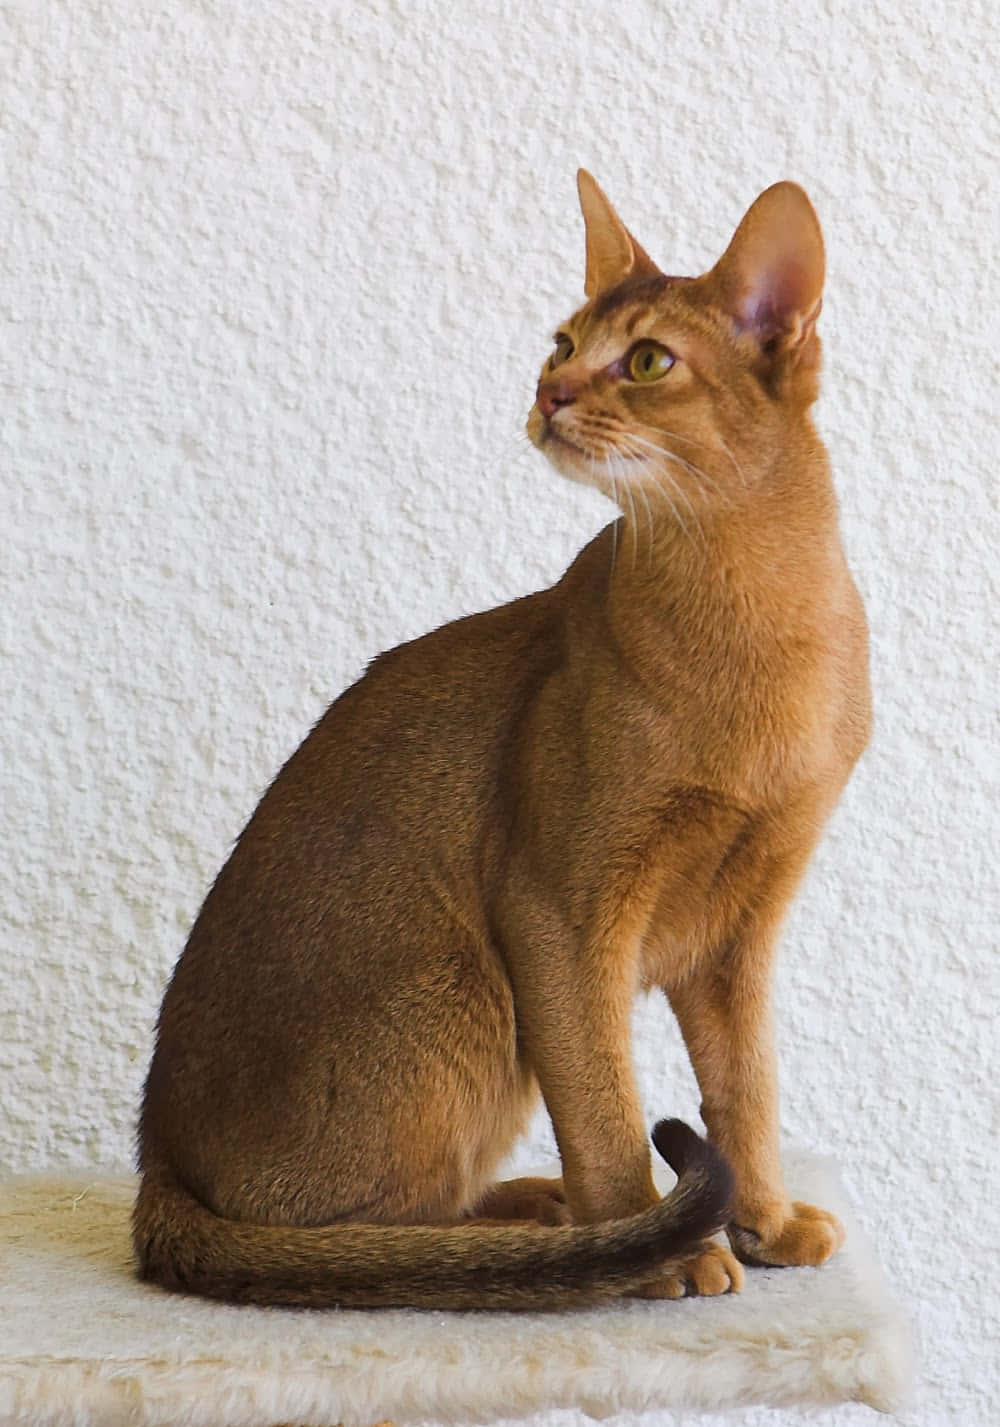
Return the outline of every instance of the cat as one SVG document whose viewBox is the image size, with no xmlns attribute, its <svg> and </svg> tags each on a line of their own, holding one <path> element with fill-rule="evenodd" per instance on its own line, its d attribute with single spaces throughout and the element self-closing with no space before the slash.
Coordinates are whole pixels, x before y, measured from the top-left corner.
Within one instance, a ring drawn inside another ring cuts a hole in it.
<svg viewBox="0 0 1000 1427">
<path fill-rule="evenodd" d="M 778 182 L 753 202 L 717 265 L 698 279 L 665 276 L 631 235 L 589 173 L 577 178 L 586 234 L 585 305 L 561 327 L 541 372 L 527 433 L 560 473 L 603 490 L 623 513 L 586 546 L 554 587 L 450 624 L 382 655 L 328 710 L 269 787 L 206 898 L 165 994 L 141 1110 L 134 1243 L 141 1275 L 172 1289 L 261 1304 L 553 1308 L 627 1295 L 672 1298 L 738 1290 L 746 1264 L 822 1264 L 841 1244 L 842 1228 L 831 1213 L 788 1200 L 781 1175 L 770 988 L 777 930 L 825 822 L 868 738 L 870 719 L 866 618 L 843 554 L 827 456 L 808 414 L 818 392 L 824 245 L 814 209 L 798 185 Z M 658 1196 L 630 1052 L 630 1011 L 638 991 L 660 986 L 677 1016 L 700 1086 L 707 1141 L 676 1120 L 657 1125 L 653 1142 L 680 1174 L 672 1195 Z M 563 1178 L 494 1184 L 493 1175 L 532 1115 L 540 1091 L 554 1126 Z"/>
</svg>

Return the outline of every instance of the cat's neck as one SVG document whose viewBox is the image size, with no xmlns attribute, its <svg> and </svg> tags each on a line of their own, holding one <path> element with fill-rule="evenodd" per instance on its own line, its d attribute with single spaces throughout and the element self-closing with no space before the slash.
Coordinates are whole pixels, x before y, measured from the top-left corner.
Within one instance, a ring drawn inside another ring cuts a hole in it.
<svg viewBox="0 0 1000 1427">
<path fill-rule="evenodd" d="M 747 483 L 728 499 L 691 497 L 688 501 L 629 501 L 627 514 L 605 529 L 582 555 L 577 579 L 587 588 L 608 634 L 628 661 L 645 671 L 685 653 L 709 661 L 734 648 L 752 647 L 758 655 L 767 644 L 786 646 L 822 636 L 848 576 L 840 542 L 837 505 L 824 449 L 815 437 L 804 457 L 800 449 L 748 474 Z"/>
</svg>

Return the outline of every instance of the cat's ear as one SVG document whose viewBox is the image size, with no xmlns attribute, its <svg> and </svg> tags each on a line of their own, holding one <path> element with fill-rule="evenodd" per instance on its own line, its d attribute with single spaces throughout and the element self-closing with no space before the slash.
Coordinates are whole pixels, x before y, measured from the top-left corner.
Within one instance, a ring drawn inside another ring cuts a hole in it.
<svg viewBox="0 0 1000 1427">
<path fill-rule="evenodd" d="M 657 275 L 660 271 L 622 223 L 606 196 L 589 172 L 581 168 L 577 175 L 578 192 L 586 230 L 586 260 L 585 295 L 590 298 L 617 285 L 629 277 Z"/>
<path fill-rule="evenodd" d="M 764 191 L 745 214 L 725 254 L 709 275 L 719 304 L 732 316 L 739 330 L 754 333 L 763 348 L 790 353 L 801 350 L 811 334 L 820 311 L 825 270 L 824 244 L 819 222 L 807 195 L 796 183 L 780 182 Z"/>
</svg>

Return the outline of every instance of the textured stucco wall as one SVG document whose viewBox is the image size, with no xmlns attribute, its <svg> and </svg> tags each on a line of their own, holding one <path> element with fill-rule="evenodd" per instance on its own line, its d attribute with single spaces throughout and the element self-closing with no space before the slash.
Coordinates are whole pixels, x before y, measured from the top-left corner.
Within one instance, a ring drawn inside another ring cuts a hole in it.
<svg viewBox="0 0 1000 1427">
<path fill-rule="evenodd" d="M 836 1156 L 920 1333 L 922 1376 L 909 1424 L 985 1424 L 999 1417 L 996 1147 L 996 494 L 991 417 L 996 398 L 996 28 L 985 0 L 950 10 L 938 0 L 761 7 L 711 0 L 698 4 L 307 3 L 303 0 L 9 0 L 0 10 L 2 193 L 0 199 L 3 653 L 0 1058 L 3 1166 L 128 1164 L 136 1102 L 160 990 L 210 878 L 268 779 L 324 705 L 382 646 L 553 579 L 609 512 L 597 497 L 559 482 L 520 437 L 547 334 L 582 294 L 582 239 L 572 180 L 578 162 L 592 167 L 650 250 L 672 271 L 699 271 L 717 256 L 748 201 L 779 176 L 804 182 L 824 219 L 829 251 L 825 391 L 819 415 L 838 473 L 846 541 L 872 616 L 877 737 L 838 812 L 787 930 L 779 990 L 786 1136 Z M 692 1078 L 664 1005 L 640 1008 L 637 1052 L 651 1112 L 697 1113 Z M 868 1414 L 848 1407 L 822 1420 L 859 1424 Z M 531 1149 L 550 1148 L 540 1122 Z"/>
</svg>

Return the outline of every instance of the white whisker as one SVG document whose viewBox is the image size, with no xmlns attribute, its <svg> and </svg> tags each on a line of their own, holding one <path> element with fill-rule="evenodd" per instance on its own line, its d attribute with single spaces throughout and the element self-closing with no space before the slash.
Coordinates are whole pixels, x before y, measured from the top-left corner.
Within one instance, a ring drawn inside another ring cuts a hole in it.
<svg viewBox="0 0 1000 1427">
<path fill-rule="evenodd" d="M 724 440 L 720 437 L 718 447 L 707 444 L 668 429 L 654 426 L 649 423 L 641 423 L 645 428 L 659 435 L 693 445 L 710 452 L 717 450 L 722 452 L 733 466 L 740 478 L 741 485 L 746 488 L 747 483 L 744 471 L 733 453 Z M 703 478 L 721 494 L 722 492 L 712 477 L 702 468 L 690 463 L 691 472 Z M 667 453 L 679 462 L 685 460 L 672 451 Z M 660 446 L 661 451 L 667 449 Z"/>
<path fill-rule="evenodd" d="M 651 506 L 644 486 L 640 484 L 638 490 L 645 506 L 646 512 L 648 531 L 647 568 L 651 568 L 654 542 L 655 543 L 654 524 Z"/>
<path fill-rule="evenodd" d="M 733 465 L 740 479 L 741 485 L 745 490 L 747 486 L 747 481 L 745 473 L 737 458 L 728 445 L 720 436 L 719 443 L 721 448 Z"/>
<path fill-rule="evenodd" d="M 612 528 L 612 560 L 611 567 L 613 573 L 617 558 L 619 526 L 620 515 L 615 518 Z M 614 474 L 609 471 L 615 505 L 620 509 L 620 501 L 616 478 Z"/>
<path fill-rule="evenodd" d="M 479 473 L 492 481 L 495 477 L 498 467 L 507 462 L 514 466 L 521 462 L 529 455 L 534 453 L 536 449 L 525 432 L 521 432 L 502 443 L 496 454 L 486 459 L 479 467 Z"/>
<path fill-rule="evenodd" d="M 655 441 L 606 414 L 592 414 L 574 427 L 574 441 L 580 442 L 577 453 L 585 459 L 590 473 L 589 482 L 609 495 L 620 512 L 612 533 L 611 570 L 616 568 L 621 539 L 631 539 L 631 569 L 636 572 L 641 524 L 645 527 L 648 566 L 652 568 L 657 522 L 650 484 L 693 549 L 706 549 L 709 535 L 695 502 L 713 492 L 720 501 L 731 504 L 731 497 L 705 468 L 663 444 L 664 437 L 725 456 L 745 485 L 746 477 L 734 455 L 723 442 L 719 448 L 648 423 L 637 423 L 657 437 Z M 671 471 L 672 467 L 693 477 L 693 481 L 679 480 Z M 645 510 L 644 521 L 639 514 L 640 502 Z"/>
<path fill-rule="evenodd" d="M 625 481 L 624 487 L 630 506 L 632 521 L 631 529 L 632 539 L 632 573 L 635 573 L 638 536 L 638 521 L 633 489 L 631 482 Z"/>
<path fill-rule="evenodd" d="M 613 461 L 617 469 L 620 480 L 620 487 L 626 497 L 631 517 L 631 521 L 626 520 L 625 528 L 630 530 L 632 553 L 632 570 L 635 571 L 638 534 L 638 524 L 633 487 L 625 467 L 625 463 L 619 451 L 615 449 L 609 453 L 609 460 Z"/>
<path fill-rule="evenodd" d="M 672 515 L 694 548 L 698 548 L 678 505 L 671 496 L 664 482 L 669 482 L 670 488 L 679 501 L 683 501 L 700 536 L 703 548 L 705 543 L 705 534 L 694 505 L 688 493 L 674 478 L 666 466 L 647 461 L 646 467 L 670 508 Z"/>
<path fill-rule="evenodd" d="M 702 549 L 706 544 L 706 537 L 693 504 L 687 494 L 671 475 L 667 468 L 653 471 L 653 473 L 678 522 L 693 548 L 697 549 L 697 544 L 678 506 L 674 504 L 663 485 L 663 481 L 668 481 L 672 490 L 678 498 L 684 501 L 688 508 L 695 527 L 701 539 Z"/>
<path fill-rule="evenodd" d="M 662 480 L 668 480 L 677 497 L 684 501 L 699 532 L 704 536 L 703 530 L 692 500 L 687 491 L 671 476 L 667 467 L 660 462 L 655 463 L 648 458 L 633 450 L 632 455 L 634 459 L 642 461 L 646 470 L 657 480 L 661 493 L 666 494 Z M 648 446 L 661 458 L 669 458 L 669 453 L 630 434 L 629 441 Z M 669 503 L 676 518 L 690 536 L 677 508 L 668 496 Z"/>
<path fill-rule="evenodd" d="M 630 440 L 672 461 L 713 488 L 722 500 L 729 501 L 713 477 L 701 467 L 679 456 L 668 448 L 648 440 L 633 433 L 629 433 Z"/>
</svg>

